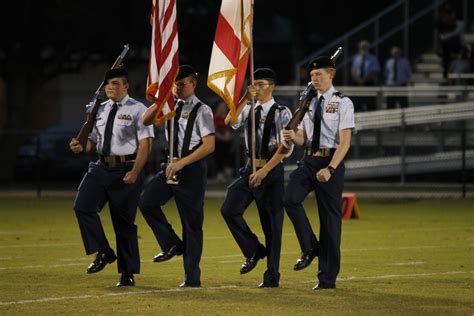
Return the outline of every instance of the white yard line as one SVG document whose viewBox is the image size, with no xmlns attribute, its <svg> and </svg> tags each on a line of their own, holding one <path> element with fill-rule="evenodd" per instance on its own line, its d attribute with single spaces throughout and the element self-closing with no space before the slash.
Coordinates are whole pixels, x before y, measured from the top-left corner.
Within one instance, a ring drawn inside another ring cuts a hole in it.
<svg viewBox="0 0 474 316">
<path fill-rule="evenodd" d="M 242 260 L 222 260 L 224 261 L 219 261 L 219 263 L 224 264 L 242 263 L 244 261 Z"/>
<path fill-rule="evenodd" d="M 473 274 L 474 271 L 448 271 L 446 272 L 433 272 L 410 274 L 397 274 L 387 275 L 365 276 L 353 276 L 341 278 L 338 278 L 336 282 L 345 281 L 370 280 L 371 279 L 381 279 L 404 278 L 418 277 L 433 276 L 447 275 L 462 274 Z M 314 283 L 314 280 L 308 280 L 306 281 L 302 281 L 299 283 Z"/>
<path fill-rule="evenodd" d="M 57 268 L 69 266 L 73 266 L 86 265 L 83 263 L 66 263 L 68 264 L 64 264 L 44 265 L 32 265 L 26 266 L 4 267 L 0 267 L 0 270 L 9 270 L 20 269 L 18 270 L 26 269 L 45 268 Z"/>
<path fill-rule="evenodd" d="M 0 305 L 16 305 L 36 303 L 51 302 L 67 300 L 88 299 L 98 299 L 106 297 L 124 296 L 139 295 L 143 295 L 156 293 L 179 292 L 183 292 L 191 290 L 217 290 L 233 288 L 237 288 L 237 286 L 231 285 L 226 286 L 212 287 L 190 288 L 183 289 L 183 288 L 164 289 L 156 290 L 134 291 L 123 292 L 102 294 L 103 295 L 87 295 L 73 296 L 53 297 L 41 298 L 37 299 L 25 300 L 14 301 L 0 302 Z"/>
<path fill-rule="evenodd" d="M 87 295 L 73 296 L 49 297 L 26 300 L 10 301 L 0 302 L 0 306 L 9 305 L 18 305 L 38 303 L 51 302 L 67 300 L 92 299 L 98 299 L 106 297 L 142 295 L 157 293 L 182 292 L 192 290 L 218 290 L 238 288 L 240 286 L 232 285 L 226 285 L 228 286 L 211 287 L 207 287 L 188 289 L 175 288 L 171 289 L 150 290 L 142 291 L 134 291 L 104 294 L 100 295 Z M 402 278 L 407 277 L 409 278 L 442 275 L 465 274 L 472 274 L 474 271 L 449 271 L 445 272 L 424 273 L 412 274 L 399 274 L 389 275 L 367 276 L 354 276 L 342 278 L 339 278 L 338 281 L 351 281 L 356 280 L 379 279 Z M 314 283 L 314 281 L 302 281 L 298 283 Z"/>
<path fill-rule="evenodd" d="M 425 264 L 425 262 L 423 261 L 415 261 L 411 262 L 403 262 L 391 264 L 388 264 L 388 266 L 403 266 L 420 265 Z"/>
<path fill-rule="evenodd" d="M 401 278 L 419 277 L 430 276 L 444 275 L 463 274 L 470 274 L 474 273 L 474 271 L 449 271 L 445 272 L 440 272 L 409 274 L 398 274 L 390 275 L 368 276 L 355 276 L 338 279 L 338 281 L 347 281 L 358 280 L 379 279 Z"/>
<path fill-rule="evenodd" d="M 60 247 L 69 246 L 80 245 L 79 242 L 75 242 L 77 243 L 55 243 L 49 244 L 51 243 L 45 244 L 40 244 L 42 243 L 34 244 L 29 244 L 11 245 L 2 245 L 1 244 L 0 249 L 15 248 L 28 248 L 47 247 Z"/>
</svg>

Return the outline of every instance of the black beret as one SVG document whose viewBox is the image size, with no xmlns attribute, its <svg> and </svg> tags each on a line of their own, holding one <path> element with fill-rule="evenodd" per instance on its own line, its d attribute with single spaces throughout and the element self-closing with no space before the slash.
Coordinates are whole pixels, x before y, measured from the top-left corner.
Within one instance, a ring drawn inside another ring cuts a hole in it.
<svg viewBox="0 0 474 316">
<path fill-rule="evenodd" d="M 310 72 L 314 69 L 329 68 L 335 68 L 335 64 L 331 59 L 330 57 L 326 56 L 320 56 L 311 61 L 308 65 L 308 72 Z"/>
<path fill-rule="evenodd" d="M 128 80 L 128 72 L 123 68 L 115 68 L 107 71 L 104 78 L 104 84 L 107 84 L 108 80 L 113 78 L 122 77 L 126 77 Z"/>
<path fill-rule="evenodd" d="M 180 65 L 178 74 L 175 80 L 176 81 L 178 81 L 189 76 L 193 74 L 197 76 L 197 73 L 193 67 L 189 65 Z"/>
<path fill-rule="evenodd" d="M 254 71 L 254 79 L 257 80 L 267 80 L 276 81 L 276 75 L 274 71 L 272 69 L 268 68 L 259 68 Z"/>
</svg>

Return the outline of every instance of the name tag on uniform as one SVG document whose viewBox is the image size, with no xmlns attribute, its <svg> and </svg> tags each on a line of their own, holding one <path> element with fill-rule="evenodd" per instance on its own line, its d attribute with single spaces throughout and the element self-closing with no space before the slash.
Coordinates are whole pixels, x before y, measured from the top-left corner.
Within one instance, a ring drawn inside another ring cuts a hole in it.
<svg viewBox="0 0 474 316">
<path fill-rule="evenodd" d="M 118 119 L 125 120 L 130 120 L 131 122 L 132 118 L 130 114 L 120 114 L 119 116 L 118 114 Z"/>
<path fill-rule="evenodd" d="M 337 113 L 339 108 L 339 102 L 329 102 L 325 107 L 325 112 L 328 113 Z"/>
<path fill-rule="evenodd" d="M 183 119 L 188 119 L 188 118 L 190 114 L 189 112 L 183 112 L 181 116 Z"/>
</svg>

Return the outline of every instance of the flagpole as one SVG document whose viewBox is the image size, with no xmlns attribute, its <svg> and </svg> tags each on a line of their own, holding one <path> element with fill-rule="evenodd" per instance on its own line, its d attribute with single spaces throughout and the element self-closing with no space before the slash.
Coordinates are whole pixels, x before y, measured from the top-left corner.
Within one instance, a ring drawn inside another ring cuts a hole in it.
<svg viewBox="0 0 474 316">
<path fill-rule="evenodd" d="M 176 116 L 175 114 L 172 119 L 169 121 L 171 125 L 169 131 L 170 131 L 170 135 L 168 135 L 169 147 L 169 155 L 168 164 L 170 164 L 173 162 L 174 152 L 174 128 Z"/>
<path fill-rule="evenodd" d="M 251 123 L 252 121 L 251 128 L 251 144 L 252 148 L 251 153 L 251 157 L 252 173 L 256 172 L 256 143 L 256 132 L 257 122 L 255 122 L 255 99 L 253 95 L 251 98 Z M 254 83 L 254 71 L 253 38 L 253 19 L 254 15 L 253 14 L 254 0 L 251 0 L 251 9 L 250 30 L 249 34 L 250 38 L 250 61 L 249 65 L 250 69 L 250 83 L 253 87 Z"/>
<path fill-rule="evenodd" d="M 170 124 L 171 124 L 169 129 L 170 133 L 168 136 L 168 151 L 169 155 L 168 160 L 168 166 L 173 163 L 174 151 L 174 122 L 177 118 L 176 119 L 176 115 L 172 115 L 174 116 L 167 122 Z M 171 184 L 177 184 L 171 179 L 166 179 L 166 183 Z"/>
</svg>

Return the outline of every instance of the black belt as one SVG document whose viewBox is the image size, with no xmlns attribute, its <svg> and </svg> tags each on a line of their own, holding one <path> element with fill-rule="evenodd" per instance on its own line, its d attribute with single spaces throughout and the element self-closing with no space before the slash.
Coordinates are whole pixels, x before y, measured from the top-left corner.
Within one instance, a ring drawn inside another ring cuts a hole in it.
<svg viewBox="0 0 474 316">
<path fill-rule="evenodd" d="M 334 148 L 321 148 L 315 151 L 313 151 L 310 147 L 306 147 L 305 152 L 305 153 L 307 156 L 320 157 L 331 157 L 334 153 L 336 149 Z"/>
<path fill-rule="evenodd" d="M 124 164 L 127 162 L 132 161 L 136 159 L 136 154 L 122 155 L 111 155 L 107 156 L 100 154 L 99 155 L 99 160 L 107 166 L 112 167 L 119 165 Z"/>
</svg>

